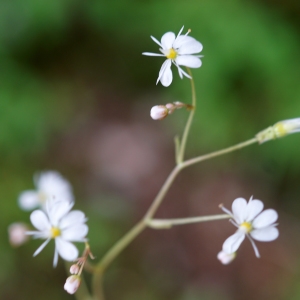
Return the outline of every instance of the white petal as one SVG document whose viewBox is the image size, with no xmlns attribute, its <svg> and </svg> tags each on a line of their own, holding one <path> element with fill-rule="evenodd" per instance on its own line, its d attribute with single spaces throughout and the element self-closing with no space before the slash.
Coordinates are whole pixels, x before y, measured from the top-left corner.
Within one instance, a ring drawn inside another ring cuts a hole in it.
<svg viewBox="0 0 300 300">
<path fill-rule="evenodd" d="M 166 56 L 163 54 L 153 53 L 149 52 L 143 52 L 142 55 L 151 56 Z"/>
<path fill-rule="evenodd" d="M 245 221 L 251 221 L 262 211 L 264 206 L 262 201 L 258 200 L 252 200 L 248 202 L 247 209 L 247 215 L 245 215 Z"/>
<path fill-rule="evenodd" d="M 157 44 L 161 47 L 162 47 L 161 43 L 154 37 L 152 36 L 151 35 L 151 39 Z"/>
<path fill-rule="evenodd" d="M 251 237 L 252 237 L 256 240 L 261 241 L 265 241 L 265 242 L 274 240 L 279 236 L 279 232 L 277 228 L 273 226 L 269 226 L 261 229 L 256 229 L 250 232 Z"/>
<path fill-rule="evenodd" d="M 169 49 L 171 49 L 173 47 L 173 43 L 175 40 L 175 34 L 172 32 L 168 32 L 164 34 L 161 39 L 161 43 L 162 47 L 164 50 Z"/>
<path fill-rule="evenodd" d="M 35 256 L 39 254 L 45 247 L 49 242 L 51 239 L 52 238 L 48 238 L 34 253 L 33 256 Z"/>
<path fill-rule="evenodd" d="M 202 64 L 201 60 L 198 57 L 190 55 L 179 55 L 181 56 L 177 56 L 176 60 L 175 60 L 178 65 L 181 65 L 192 68 L 199 68 Z"/>
<path fill-rule="evenodd" d="M 51 226 L 51 225 L 46 215 L 43 211 L 39 210 L 36 210 L 32 212 L 30 216 L 30 219 L 32 223 L 35 228 L 41 231 L 45 231 L 50 230 Z"/>
<path fill-rule="evenodd" d="M 69 212 L 74 204 L 73 202 L 61 201 L 54 202 L 50 200 L 48 200 L 46 204 L 48 214 L 50 221 L 53 226 L 58 226 L 59 221 Z"/>
<path fill-rule="evenodd" d="M 65 241 L 61 238 L 56 238 L 55 240 L 56 248 L 60 256 L 65 260 L 70 261 L 74 261 L 78 256 L 78 249 L 71 243 L 67 241 Z"/>
<path fill-rule="evenodd" d="M 28 191 L 24 191 L 24 192 L 20 194 L 18 201 L 21 208 L 21 209 L 26 210 L 31 210 L 38 206 L 40 204 L 39 201 L 38 194 L 36 191 L 30 190 Z"/>
<path fill-rule="evenodd" d="M 236 252 L 240 245 L 244 239 L 245 238 L 245 234 L 243 232 L 239 231 L 236 232 L 236 233 L 232 235 L 228 238 L 227 238 L 223 244 L 223 251 L 229 254 L 229 253 L 233 253 Z"/>
<path fill-rule="evenodd" d="M 252 236 L 247 235 L 247 237 L 251 243 L 252 246 L 254 250 L 255 254 L 257 258 L 260 258 L 260 255 L 257 247 L 254 241 L 251 237 Z"/>
<path fill-rule="evenodd" d="M 181 55 L 191 54 L 195 54 L 201 52 L 203 48 L 203 45 L 199 42 L 193 38 L 188 36 L 180 36 L 173 45 L 176 50 L 177 48 L 177 52 Z"/>
<path fill-rule="evenodd" d="M 58 261 L 58 251 L 56 247 L 55 248 L 54 256 L 53 263 L 53 264 L 54 269 L 57 265 Z"/>
<path fill-rule="evenodd" d="M 234 200 L 232 204 L 232 209 L 233 215 L 237 223 L 240 224 L 244 222 L 245 221 L 245 217 L 247 205 L 247 201 L 243 198 L 238 198 Z"/>
<path fill-rule="evenodd" d="M 270 225 L 274 223 L 278 219 L 278 215 L 276 211 L 273 209 L 268 209 L 264 211 L 253 220 L 252 225 L 254 229 L 262 228 Z"/>
<path fill-rule="evenodd" d="M 69 212 L 67 215 L 62 218 L 59 225 L 60 229 L 63 229 L 71 226 L 75 224 L 80 224 L 85 222 L 86 220 L 85 214 L 82 211 L 76 210 Z"/>
<path fill-rule="evenodd" d="M 162 85 L 163 85 L 166 87 L 170 85 L 172 81 L 173 77 L 171 69 L 171 59 L 167 59 L 163 64 L 160 70 L 158 80 L 157 78 L 157 82 L 160 81 L 161 81 Z"/>
<path fill-rule="evenodd" d="M 85 224 L 77 224 L 79 225 L 75 225 L 62 231 L 61 238 L 67 241 L 76 241 L 81 242 L 85 241 L 85 238 L 88 232 L 88 226 Z"/>
</svg>

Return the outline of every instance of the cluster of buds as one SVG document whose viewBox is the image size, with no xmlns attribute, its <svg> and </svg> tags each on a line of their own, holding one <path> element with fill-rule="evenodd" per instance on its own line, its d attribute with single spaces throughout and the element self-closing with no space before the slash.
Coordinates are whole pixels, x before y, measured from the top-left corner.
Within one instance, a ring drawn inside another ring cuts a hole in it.
<svg viewBox="0 0 300 300">
<path fill-rule="evenodd" d="M 256 136 L 257 139 L 260 144 L 268 141 L 271 140 L 283 137 L 289 134 L 300 132 L 300 118 L 293 118 L 295 119 L 290 119 L 281 121 L 276 123 L 275 125 L 271 126 L 264 130 L 258 133 Z"/>
<path fill-rule="evenodd" d="M 165 118 L 170 114 L 171 114 L 177 109 L 186 108 L 187 110 L 191 110 L 195 108 L 191 105 L 180 102 L 176 101 L 178 102 L 169 103 L 165 105 L 157 105 L 151 108 L 150 115 L 153 120 L 161 120 Z"/>
<path fill-rule="evenodd" d="M 84 252 L 83 253 L 82 257 L 78 258 L 76 264 L 71 265 L 70 270 L 70 272 L 72 275 L 68 277 L 65 283 L 64 288 L 69 294 L 74 294 L 78 289 L 81 283 L 81 278 L 80 276 L 82 272 L 84 266 L 89 256 L 92 260 L 94 257 L 90 250 L 90 247 L 88 243 L 86 243 Z"/>
</svg>

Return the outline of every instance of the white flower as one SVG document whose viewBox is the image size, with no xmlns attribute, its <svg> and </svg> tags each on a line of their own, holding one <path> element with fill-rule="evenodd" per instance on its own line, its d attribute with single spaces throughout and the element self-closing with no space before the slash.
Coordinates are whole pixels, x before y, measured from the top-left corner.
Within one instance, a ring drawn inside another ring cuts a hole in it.
<svg viewBox="0 0 300 300">
<path fill-rule="evenodd" d="M 218 253 L 217 257 L 221 263 L 226 265 L 232 262 L 236 256 L 236 252 L 232 253 L 227 253 L 222 250 Z"/>
<path fill-rule="evenodd" d="M 21 193 L 18 200 L 20 207 L 25 210 L 31 210 L 39 206 L 45 209 L 45 204 L 48 199 L 52 199 L 54 201 L 66 201 L 70 203 L 73 202 L 73 198 L 72 188 L 68 181 L 61 176 L 58 172 L 52 171 L 47 171 L 34 176 L 34 180 L 36 188 L 36 190 L 28 190 Z"/>
<path fill-rule="evenodd" d="M 8 228 L 9 240 L 11 245 L 15 247 L 21 246 L 23 244 L 27 241 L 29 237 L 26 234 L 29 228 L 28 227 L 26 224 L 22 223 L 18 222 L 20 223 L 12 223 Z"/>
<path fill-rule="evenodd" d="M 30 218 L 33 225 L 38 231 L 27 232 L 27 234 L 31 235 L 35 238 L 47 239 L 35 252 L 33 256 L 35 256 L 41 252 L 51 239 L 55 239 L 55 251 L 53 265 L 56 266 L 58 259 L 58 253 L 64 260 L 73 261 L 78 257 L 78 249 L 70 242 L 85 242 L 86 240 L 85 236 L 88 232 L 88 226 L 85 224 L 86 220 L 84 213 L 77 210 L 70 211 L 74 203 L 70 203 L 65 201 L 54 202 L 49 199 L 46 203 L 46 212 L 39 210 L 32 211 Z"/>
<path fill-rule="evenodd" d="M 183 75 L 189 78 L 192 78 L 188 74 L 181 69 L 180 66 L 185 66 L 191 68 L 198 68 L 203 64 L 199 58 L 200 56 L 195 56 L 190 54 L 195 54 L 201 52 L 203 48 L 202 44 L 192 37 L 188 36 L 189 31 L 184 35 L 180 35 L 184 27 L 183 26 L 177 36 L 177 38 L 173 32 L 168 32 L 163 35 L 160 43 L 155 37 L 151 36 L 152 40 L 160 46 L 159 50 L 163 53 L 161 54 L 145 52 L 141 54 L 151 56 L 165 56 L 167 59 L 163 64 L 160 70 L 159 75 L 157 81 L 161 81 L 162 85 L 167 87 L 171 84 L 173 77 L 171 69 L 172 62 L 178 69 L 179 74 L 180 78 L 183 78 Z"/>
<path fill-rule="evenodd" d="M 232 213 L 225 208 L 221 206 L 222 210 L 224 211 L 232 217 L 231 222 L 239 229 L 233 235 L 226 239 L 223 245 L 223 251 L 228 254 L 236 252 L 246 235 L 248 237 L 254 249 L 256 256 L 260 257 L 258 250 L 255 244 L 253 239 L 260 241 L 273 241 L 278 237 L 279 233 L 278 229 L 274 226 L 278 225 L 273 223 L 278 219 L 278 215 L 276 211 L 272 209 L 268 209 L 262 212 L 263 208 L 263 203 L 259 200 L 252 200 L 252 196 L 248 202 L 243 198 L 238 198 L 233 201 L 232 208 Z"/>
<path fill-rule="evenodd" d="M 81 280 L 80 276 L 76 275 L 73 275 L 68 277 L 64 286 L 64 289 L 70 294 L 74 294 L 80 286 Z"/>
</svg>

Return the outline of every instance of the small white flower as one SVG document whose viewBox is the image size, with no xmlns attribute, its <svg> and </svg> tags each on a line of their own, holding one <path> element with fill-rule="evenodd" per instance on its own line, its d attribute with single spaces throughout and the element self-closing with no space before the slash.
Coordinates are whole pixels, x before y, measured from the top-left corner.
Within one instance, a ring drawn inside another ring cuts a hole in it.
<svg viewBox="0 0 300 300">
<path fill-rule="evenodd" d="M 228 254 L 236 252 L 246 235 L 248 237 L 254 249 L 256 257 L 260 257 L 258 250 L 255 244 L 253 239 L 266 242 L 275 240 L 279 234 L 278 228 L 274 227 L 278 225 L 273 223 L 278 219 L 278 215 L 276 211 L 272 209 L 268 209 L 262 212 L 264 206 L 262 201 L 254 199 L 253 201 L 251 197 L 248 203 L 244 198 L 238 198 L 233 201 L 232 208 L 232 213 L 221 205 L 222 210 L 228 214 L 233 218 L 230 221 L 239 229 L 233 235 L 226 239 L 223 245 L 223 251 Z"/>
<path fill-rule="evenodd" d="M 79 287 L 81 283 L 81 279 L 80 276 L 76 275 L 73 275 L 68 277 L 64 286 L 64 289 L 70 294 L 74 294 L 77 290 Z"/>
<path fill-rule="evenodd" d="M 36 188 L 36 190 L 28 190 L 21 193 L 18 200 L 20 207 L 25 210 L 31 210 L 39 206 L 45 209 L 45 204 L 48 199 L 52 199 L 54 201 L 66 201 L 70 203 L 74 201 L 73 197 L 72 188 L 68 181 L 61 176 L 58 172 L 52 171 L 47 171 L 34 176 L 34 180 Z"/>
<path fill-rule="evenodd" d="M 19 222 L 20 223 L 12 223 L 8 228 L 9 240 L 11 245 L 15 247 L 21 246 L 23 244 L 29 239 L 28 235 L 26 235 L 26 233 L 28 230 L 29 229 L 27 225 Z"/>
<path fill-rule="evenodd" d="M 152 40 L 160 46 L 159 50 L 163 53 L 161 54 L 145 52 L 141 54 L 151 56 L 164 56 L 168 59 L 162 64 L 157 81 L 157 84 L 159 80 L 163 85 L 167 87 L 171 84 L 173 77 L 171 69 L 172 62 L 178 69 L 179 74 L 180 78 L 183 78 L 183 75 L 191 79 L 190 75 L 183 71 L 179 66 L 185 66 L 191 68 L 199 68 L 202 64 L 202 63 L 199 57 L 203 56 L 195 56 L 190 54 L 200 53 L 203 48 L 202 44 L 192 37 L 188 36 L 189 31 L 184 35 L 180 35 L 184 27 L 183 26 L 177 36 L 177 38 L 173 32 L 168 32 L 163 35 L 160 43 L 155 37 L 151 36 Z"/>
<path fill-rule="evenodd" d="M 218 253 L 217 257 L 222 264 L 226 265 L 230 263 L 234 260 L 236 256 L 236 252 L 232 253 L 227 253 L 222 250 Z"/>
<path fill-rule="evenodd" d="M 58 253 L 64 260 L 73 261 L 78 257 L 78 249 L 70 242 L 85 242 L 86 240 L 85 236 L 88 232 L 88 227 L 85 223 L 87 219 L 82 211 L 76 210 L 70 211 L 74 203 L 70 203 L 65 201 L 54 202 L 49 199 L 46 203 L 46 212 L 39 210 L 32 211 L 30 218 L 33 225 L 38 231 L 27 232 L 28 235 L 32 235 L 34 238 L 47 239 L 35 252 L 33 256 L 35 256 L 41 252 L 51 239 L 55 239 L 55 251 L 53 265 L 56 266 L 58 259 Z"/>
</svg>

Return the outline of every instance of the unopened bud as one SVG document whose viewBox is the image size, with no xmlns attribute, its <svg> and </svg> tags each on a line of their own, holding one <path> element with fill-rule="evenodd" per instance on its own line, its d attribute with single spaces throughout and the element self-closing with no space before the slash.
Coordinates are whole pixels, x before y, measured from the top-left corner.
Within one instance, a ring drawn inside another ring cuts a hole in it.
<svg viewBox="0 0 300 300">
<path fill-rule="evenodd" d="M 257 139 L 260 144 L 273 139 L 280 138 L 293 133 L 300 132 L 300 118 L 296 118 L 294 119 L 284 120 L 279 122 L 272 126 L 258 133 L 256 136 Z"/>
<path fill-rule="evenodd" d="M 227 253 L 222 250 L 222 251 L 219 252 L 217 256 L 218 259 L 222 264 L 226 265 L 230 263 L 235 259 L 236 255 L 235 251 L 234 253 Z"/>
<path fill-rule="evenodd" d="M 78 273 L 80 269 L 78 265 L 77 264 L 73 264 L 70 268 L 70 273 L 73 274 L 78 274 Z"/>
<path fill-rule="evenodd" d="M 29 236 L 25 234 L 28 230 L 28 226 L 26 224 L 22 223 L 12 223 L 8 228 L 9 240 L 11 245 L 15 247 L 21 246 L 23 244 L 29 239 Z"/>
<path fill-rule="evenodd" d="M 150 115 L 152 119 L 157 120 L 161 120 L 165 118 L 169 113 L 169 112 L 166 106 L 161 105 L 157 105 L 151 108 Z"/>
<path fill-rule="evenodd" d="M 81 280 L 80 276 L 76 275 L 71 275 L 73 276 L 68 277 L 64 286 L 64 289 L 70 294 L 74 294 L 80 286 Z"/>
</svg>

